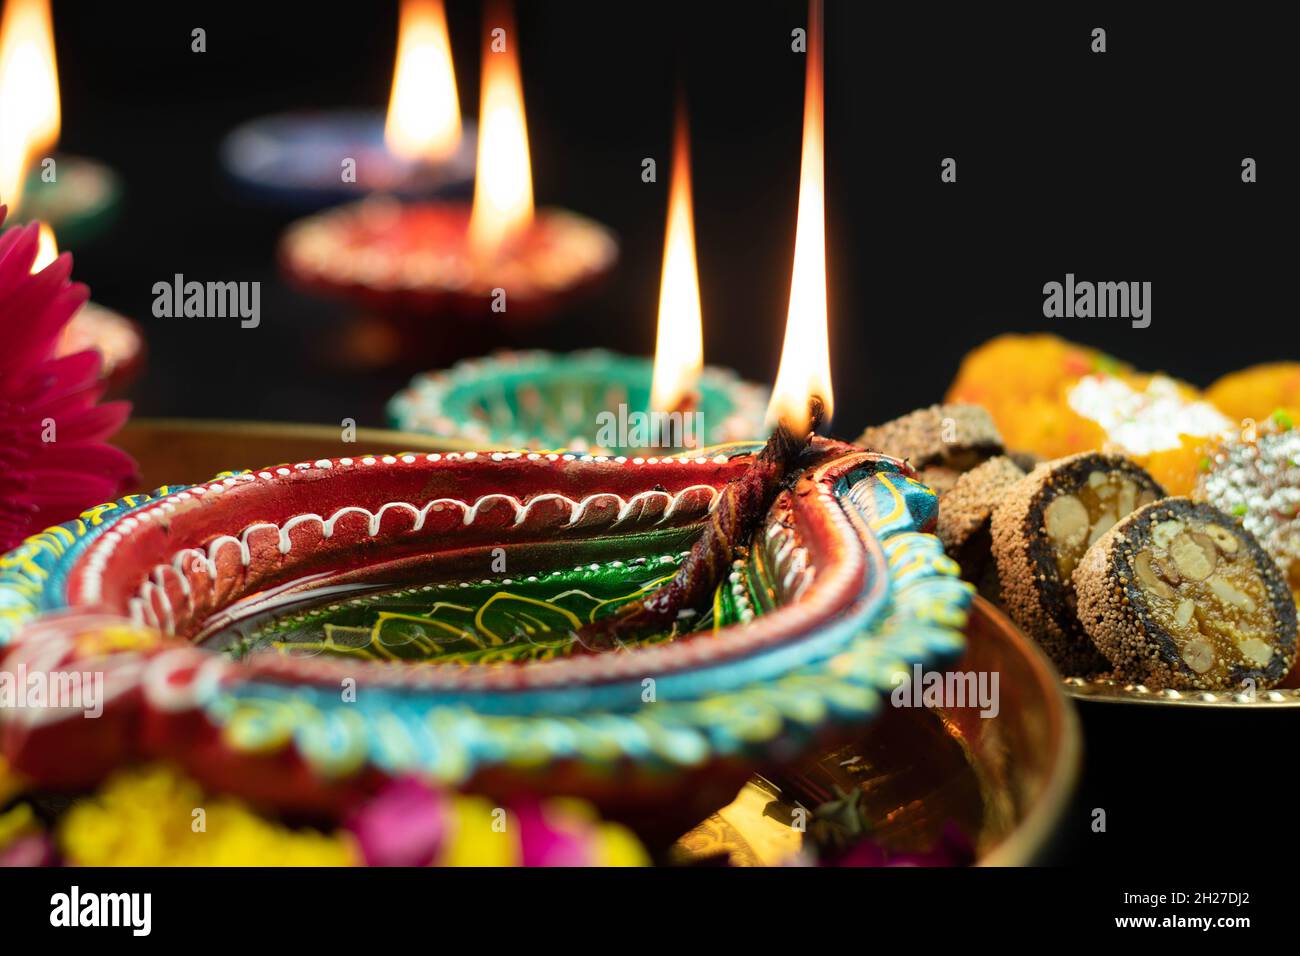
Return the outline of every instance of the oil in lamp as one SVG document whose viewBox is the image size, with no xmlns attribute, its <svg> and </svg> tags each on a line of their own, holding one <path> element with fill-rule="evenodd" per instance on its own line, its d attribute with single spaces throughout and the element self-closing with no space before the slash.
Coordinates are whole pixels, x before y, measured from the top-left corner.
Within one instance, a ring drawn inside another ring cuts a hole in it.
<svg viewBox="0 0 1300 956">
<path fill-rule="evenodd" d="M 116 177 L 105 165 L 84 157 L 48 153 L 59 139 L 61 120 L 60 98 L 49 0 L 8 0 L 0 26 L 0 201 L 8 205 L 11 221 L 43 221 L 57 229 L 67 242 L 79 243 L 105 226 L 116 208 L 119 188 Z"/>
<path fill-rule="evenodd" d="M 349 300 L 381 313 L 423 316 L 443 312 L 512 321 L 550 314 L 573 294 L 608 274 L 617 259 L 617 243 L 608 229 L 572 212 L 558 209 L 535 209 L 519 62 L 517 33 L 506 6 L 490 14 L 484 52 L 475 181 L 472 205 L 457 201 L 407 202 L 391 196 L 375 197 L 320 213 L 291 225 L 281 242 L 280 257 L 287 275 L 303 288 Z M 392 124 L 401 125 L 420 100 L 394 98 Z"/>
<path fill-rule="evenodd" d="M 317 207 L 378 191 L 409 198 L 463 193 L 473 179 L 474 126 L 462 120 L 443 0 L 403 0 L 400 10 L 398 43 L 390 100 L 386 116 L 372 110 L 295 112 L 259 118 L 234 130 L 224 140 L 221 151 L 224 166 L 234 178 L 260 195 L 293 205 Z"/>
<path fill-rule="evenodd" d="M 477 442 L 485 447 L 558 448 L 613 455 L 653 446 L 677 449 L 749 439 L 761 433 L 768 390 L 720 367 L 703 367 L 702 318 L 695 249 L 686 111 L 679 107 L 675 131 L 654 361 L 595 349 L 564 354 L 541 351 L 501 352 L 460 362 L 448 369 L 419 375 L 389 403 L 389 417 L 396 428 Z"/>
</svg>

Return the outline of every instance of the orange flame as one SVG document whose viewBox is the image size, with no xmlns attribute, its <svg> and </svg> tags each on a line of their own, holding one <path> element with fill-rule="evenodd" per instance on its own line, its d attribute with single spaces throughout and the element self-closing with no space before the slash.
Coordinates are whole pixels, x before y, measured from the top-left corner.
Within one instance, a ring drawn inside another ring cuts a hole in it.
<svg viewBox="0 0 1300 956">
<path fill-rule="evenodd" d="M 48 224 L 41 222 L 39 226 L 37 253 L 30 270 L 31 274 L 36 274 L 55 261 L 59 254 L 57 243 L 54 232 Z"/>
<path fill-rule="evenodd" d="M 826 422 L 830 419 L 833 403 L 829 358 L 825 228 L 824 161 L 823 18 L 821 0 L 810 2 L 801 176 L 790 300 L 780 365 L 767 415 L 769 427 L 781 421 L 795 434 L 805 434 L 809 426 L 809 401 L 815 396 L 823 402 Z"/>
<path fill-rule="evenodd" d="M 454 152 L 461 139 L 461 117 L 443 0 L 402 0 L 395 69 L 385 129 L 385 143 L 394 154 L 410 160 L 440 160 Z"/>
<path fill-rule="evenodd" d="M 469 228 L 470 246 L 477 257 L 492 259 L 504 244 L 528 227 L 533 219 L 533 198 L 528 140 L 517 50 L 517 32 L 507 7 L 502 6 L 489 23 L 495 24 L 488 32 L 484 49 L 474 197 Z"/>
<path fill-rule="evenodd" d="M 656 346 L 650 403 L 652 410 L 674 411 L 694 390 L 703 362 L 702 321 L 693 220 L 688 134 L 684 110 L 679 110 L 676 126 L 659 304 Z"/>
<path fill-rule="evenodd" d="M 48 0 L 9 0 L 5 6 L 3 19 L 0 23 L 0 201 L 7 203 L 12 214 L 20 206 L 29 164 L 35 156 L 54 145 L 59 136 L 61 115 L 52 23 Z"/>
</svg>

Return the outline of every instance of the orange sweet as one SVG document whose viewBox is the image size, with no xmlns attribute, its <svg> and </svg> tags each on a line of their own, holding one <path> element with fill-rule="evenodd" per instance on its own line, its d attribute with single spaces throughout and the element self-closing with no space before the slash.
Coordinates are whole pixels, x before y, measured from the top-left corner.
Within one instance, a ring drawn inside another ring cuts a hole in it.
<svg viewBox="0 0 1300 956">
<path fill-rule="evenodd" d="M 947 394 L 946 402 L 981 404 L 992 415 L 1008 448 L 1033 452 L 1049 459 L 1099 448 L 1106 436 L 1097 424 L 1075 413 L 1065 400 L 1069 389 L 1083 376 L 1095 372 L 1130 374 L 1132 368 L 1096 349 L 1072 343 L 1052 334 L 1003 334 L 967 353 Z"/>
<path fill-rule="evenodd" d="M 1209 387 L 1205 396 L 1227 415 L 1239 421 L 1249 418 L 1261 423 L 1280 408 L 1293 422 L 1300 421 L 1300 362 L 1275 362 L 1256 365 L 1221 377 Z"/>
</svg>

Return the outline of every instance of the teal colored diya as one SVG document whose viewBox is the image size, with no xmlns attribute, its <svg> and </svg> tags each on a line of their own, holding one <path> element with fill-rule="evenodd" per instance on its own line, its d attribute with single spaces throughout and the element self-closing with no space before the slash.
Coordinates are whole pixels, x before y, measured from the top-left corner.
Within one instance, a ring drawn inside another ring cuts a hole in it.
<svg viewBox="0 0 1300 956">
<path fill-rule="evenodd" d="M 58 154 L 53 159 L 54 179 L 47 182 L 39 165 L 28 177 L 24 189 L 22 204 L 14 220 L 24 222 L 40 221 L 50 225 L 62 247 L 74 247 L 95 237 L 111 223 L 119 204 L 121 189 L 117 175 L 105 164 L 80 156 Z"/>
<path fill-rule="evenodd" d="M 586 796 L 609 814 L 670 836 L 730 799 L 754 768 L 839 740 L 879 714 L 901 675 L 946 665 L 960 654 L 971 591 L 932 533 L 937 497 L 901 461 L 815 438 L 804 470 L 783 490 L 714 593 L 710 607 L 681 618 L 671 634 L 650 635 L 602 652 L 582 646 L 580 632 L 665 582 L 709 520 L 723 490 L 751 467 L 757 444 L 637 461 L 572 453 L 476 452 L 324 459 L 223 475 L 204 485 L 166 487 L 95 508 L 0 557 L 0 660 L 4 670 L 59 679 L 86 671 L 104 675 L 103 716 L 85 721 L 80 711 L 20 708 L 6 713 L 0 735 L 6 760 L 41 787 L 87 787 L 121 763 L 145 758 L 174 761 L 211 788 L 286 809 L 328 812 L 405 774 L 502 798 L 521 792 Z"/>
<path fill-rule="evenodd" d="M 652 360 L 595 349 L 564 354 L 541 351 L 504 351 L 458 363 L 445 370 L 417 375 L 407 388 L 390 399 L 387 413 L 393 426 L 401 430 L 472 442 L 488 447 L 536 449 L 564 448 L 613 454 L 642 453 L 661 444 L 664 435 L 691 437 L 690 445 L 669 443 L 668 450 L 750 440 L 767 433 L 764 422 L 769 392 L 764 387 L 743 380 L 730 370 L 707 366 L 699 377 L 696 405 L 670 419 L 656 418 L 648 412 L 653 371 Z"/>
</svg>

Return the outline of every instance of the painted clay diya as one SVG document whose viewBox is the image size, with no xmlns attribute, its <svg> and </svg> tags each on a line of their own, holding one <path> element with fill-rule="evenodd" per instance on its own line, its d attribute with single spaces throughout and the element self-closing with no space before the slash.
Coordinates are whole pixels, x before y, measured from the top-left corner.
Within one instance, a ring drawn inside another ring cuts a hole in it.
<svg viewBox="0 0 1300 956">
<path fill-rule="evenodd" d="M 499 315 L 503 321 L 536 318 L 553 312 L 575 294 L 597 283 L 611 271 L 618 257 L 618 245 L 610 230 L 580 215 L 560 209 L 539 209 L 525 232 L 486 262 L 473 256 L 468 241 L 469 203 L 401 203 L 387 197 L 376 197 L 326 211 L 294 223 L 281 240 L 279 254 L 283 269 L 290 279 L 306 289 L 385 313 L 420 314 L 447 312 L 481 317 Z M 504 300 L 496 290 L 505 290 Z"/>
<path fill-rule="evenodd" d="M 652 360 L 597 349 L 564 354 L 539 351 L 495 353 L 491 356 L 464 360 L 445 370 L 420 374 L 388 403 L 389 422 L 398 430 L 475 443 L 479 447 L 509 447 L 533 449 L 566 448 L 612 454 L 654 444 L 652 435 L 628 442 L 645 423 L 632 417 L 648 408 L 653 370 Z M 748 440 L 765 433 L 764 418 L 769 395 L 765 387 L 739 379 L 730 369 L 706 367 L 698 380 L 698 395 L 693 411 L 683 413 L 681 433 L 701 446 Z M 604 444 L 601 425 L 612 414 L 612 427 L 613 443 Z M 610 409 L 631 409 L 620 420 Z"/>
<path fill-rule="evenodd" d="M 224 167 L 235 180 L 265 198 L 299 206 L 320 207 L 379 191 L 409 199 L 467 195 L 474 176 L 476 133 L 474 123 L 465 123 L 455 153 L 439 162 L 409 160 L 395 155 L 384 141 L 385 115 L 379 111 L 296 112 L 260 118 L 234 129 L 222 143 L 221 154 Z M 344 182 L 341 173 L 343 163 L 350 158 L 355 164 L 355 182 Z"/>
<path fill-rule="evenodd" d="M 143 757 L 173 760 L 207 786 L 275 806 L 327 811 L 406 772 L 494 796 L 515 793 L 586 795 L 611 815 L 666 829 L 668 837 L 730 800 L 757 764 L 790 758 L 860 726 L 878 713 L 901 672 L 948 663 L 961 653 L 971 590 L 931 533 L 937 500 L 901 461 L 817 440 L 824 456 L 781 493 L 750 546 L 689 633 L 600 653 L 575 653 L 575 631 L 670 577 L 727 483 L 742 473 L 759 446 L 645 461 L 561 453 L 432 453 L 325 459 L 221 476 L 203 485 L 166 487 L 89 510 L 79 519 L 37 535 L 0 560 L 0 638 L 6 671 L 104 673 L 106 706 L 99 720 L 55 709 L 16 709 L 1 727 L 5 755 L 17 771 L 50 788 L 86 786 L 122 761 Z"/>
</svg>

